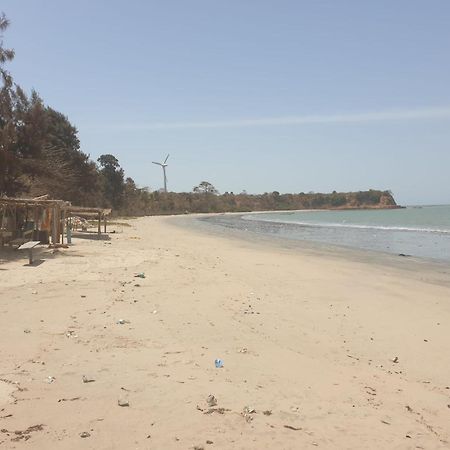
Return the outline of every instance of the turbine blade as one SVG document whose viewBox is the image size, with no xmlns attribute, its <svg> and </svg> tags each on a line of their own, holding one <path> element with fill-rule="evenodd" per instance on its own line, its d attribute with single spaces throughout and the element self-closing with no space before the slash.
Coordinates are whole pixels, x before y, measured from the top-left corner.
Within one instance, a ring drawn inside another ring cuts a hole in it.
<svg viewBox="0 0 450 450">
<path fill-rule="evenodd" d="M 163 165 L 161 163 L 157 162 L 151 162 L 154 164 L 159 165 Z"/>
<path fill-rule="evenodd" d="M 164 165 L 166 163 L 170 155 L 171 154 L 168 154 L 164 161 Z"/>
</svg>

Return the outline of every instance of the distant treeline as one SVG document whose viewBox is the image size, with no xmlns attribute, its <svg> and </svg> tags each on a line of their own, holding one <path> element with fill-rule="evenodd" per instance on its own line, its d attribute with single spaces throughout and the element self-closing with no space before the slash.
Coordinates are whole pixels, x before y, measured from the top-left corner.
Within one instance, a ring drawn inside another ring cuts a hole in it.
<svg viewBox="0 0 450 450">
<path fill-rule="evenodd" d="M 21 196 L 33 197 L 47 194 L 52 198 L 67 200 L 75 205 L 86 206 L 111 207 L 115 214 L 127 215 L 178 214 L 193 212 L 229 212 L 271 210 L 284 210 L 316 208 L 358 208 L 395 207 L 395 202 L 390 192 L 372 190 L 365 192 L 321 194 L 314 193 L 282 194 L 275 192 L 258 195 L 226 193 L 220 195 L 211 183 L 203 181 L 189 193 L 166 193 L 158 191 L 152 192 L 147 188 L 139 188 L 131 177 L 126 178 L 117 158 L 111 154 L 104 154 L 94 162 L 81 149 L 77 130 L 65 115 L 46 105 L 35 91 L 29 95 L 15 83 L 12 76 L 6 69 L 6 64 L 14 58 L 14 50 L 4 48 L 1 37 L 10 24 L 3 13 L 0 17 L 0 79 L 2 84 L 0 91 L 0 196 L 16 197 Z"/>
<path fill-rule="evenodd" d="M 392 208 L 397 207 L 395 200 L 389 191 L 370 190 L 358 192 L 342 193 L 334 192 L 329 194 L 315 193 L 283 194 L 276 192 L 253 195 L 245 193 L 236 194 L 227 192 L 221 195 L 211 192 L 174 193 L 150 192 L 141 192 L 135 203 L 132 201 L 125 206 L 124 213 L 135 215 L 137 210 L 143 215 L 162 214 L 203 213 L 220 212 L 238 212 L 276 210 L 319 209 L 345 209 L 368 208 Z"/>
</svg>

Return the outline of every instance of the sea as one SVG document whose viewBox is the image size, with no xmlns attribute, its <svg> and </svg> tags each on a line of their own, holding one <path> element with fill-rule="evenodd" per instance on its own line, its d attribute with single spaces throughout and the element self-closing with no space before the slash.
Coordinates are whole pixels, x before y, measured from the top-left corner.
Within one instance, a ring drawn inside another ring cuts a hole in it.
<svg viewBox="0 0 450 450">
<path fill-rule="evenodd" d="M 410 206 L 398 209 L 303 211 L 273 212 L 233 214 L 220 215 L 205 219 L 216 225 L 238 229 L 251 233 L 255 233 L 287 239 L 300 240 L 332 245 L 394 254 L 405 257 L 415 257 L 450 262 L 450 205 Z"/>
</svg>

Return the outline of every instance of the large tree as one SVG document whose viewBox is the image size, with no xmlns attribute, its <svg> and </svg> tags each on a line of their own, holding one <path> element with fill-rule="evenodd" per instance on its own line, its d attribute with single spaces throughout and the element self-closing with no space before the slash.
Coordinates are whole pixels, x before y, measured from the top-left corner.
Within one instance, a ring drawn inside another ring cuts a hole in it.
<svg viewBox="0 0 450 450">
<path fill-rule="evenodd" d="M 54 198 L 60 198 L 71 201 L 76 204 L 96 204 L 99 190 L 99 175 L 95 163 L 89 159 L 89 156 L 81 151 L 76 128 L 71 124 L 66 116 L 48 106 L 45 111 L 47 122 L 46 142 L 42 151 L 41 168 L 41 176 L 34 181 L 34 190 L 39 189 L 43 192 L 51 194 Z"/>
<path fill-rule="evenodd" d="M 98 157 L 98 162 L 101 168 L 100 172 L 102 176 L 103 186 L 103 194 L 108 205 L 116 209 L 122 205 L 123 199 L 123 195 L 125 186 L 124 181 L 124 171 L 120 166 L 117 158 L 110 154 L 105 154 Z"/>
<path fill-rule="evenodd" d="M 194 187 L 193 190 L 194 193 L 210 194 L 214 194 L 215 195 L 219 193 L 217 189 L 210 182 L 206 181 L 202 181 L 199 185 Z"/>
</svg>

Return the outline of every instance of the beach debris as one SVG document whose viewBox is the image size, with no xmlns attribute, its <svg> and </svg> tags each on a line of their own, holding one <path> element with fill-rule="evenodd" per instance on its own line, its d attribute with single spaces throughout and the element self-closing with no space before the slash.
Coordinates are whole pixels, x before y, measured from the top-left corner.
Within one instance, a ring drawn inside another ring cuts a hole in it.
<svg viewBox="0 0 450 450">
<path fill-rule="evenodd" d="M 152 314 L 156 314 L 159 312 L 157 310 L 153 310 L 152 313 Z"/>
<path fill-rule="evenodd" d="M 130 322 L 130 321 L 123 319 L 119 319 L 116 323 L 121 325 L 125 324 L 129 324 Z"/>
<path fill-rule="evenodd" d="M 91 436 L 89 432 L 83 431 L 85 432 L 80 433 L 80 437 L 83 438 L 87 438 Z"/>
<path fill-rule="evenodd" d="M 214 442 L 210 440 L 206 440 L 206 444 L 210 445 L 214 443 Z"/>
<path fill-rule="evenodd" d="M 82 397 L 74 397 L 72 398 L 64 398 L 58 399 L 58 402 L 75 401 L 78 400 Z"/>
<path fill-rule="evenodd" d="M 83 383 L 88 383 L 95 382 L 95 379 L 93 377 L 85 375 L 83 375 L 82 378 Z"/>
<path fill-rule="evenodd" d="M 33 359 L 29 361 L 34 364 L 38 364 L 45 365 L 45 362 L 44 361 L 36 360 Z"/>
<path fill-rule="evenodd" d="M 411 257 L 411 255 L 402 253 L 399 253 L 398 256 L 405 257 Z"/>
<path fill-rule="evenodd" d="M 244 353 L 242 354 L 248 353 L 248 349 L 245 347 L 242 348 L 237 352 L 242 353 Z"/>
<path fill-rule="evenodd" d="M 248 406 L 245 406 L 241 414 L 248 423 L 252 421 L 253 419 L 252 414 L 253 414 L 257 413 L 255 409 Z"/>
<path fill-rule="evenodd" d="M 272 411 L 270 410 L 267 410 L 263 411 L 263 414 L 267 416 L 268 416 L 272 415 Z"/>
<path fill-rule="evenodd" d="M 24 333 L 28 334 L 31 333 L 31 330 L 29 329 L 25 329 L 24 332 Z"/>
<path fill-rule="evenodd" d="M 204 447 L 203 446 L 199 446 L 195 445 L 193 448 L 193 450 L 204 450 Z"/>
<path fill-rule="evenodd" d="M 202 412 L 204 413 L 202 414 L 209 415 L 215 413 L 217 413 L 222 415 L 226 412 L 231 410 L 222 407 L 216 408 L 213 407 L 209 408 L 206 410 L 197 405 L 196 408 L 198 410 Z"/>
<path fill-rule="evenodd" d="M 30 293 L 34 295 L 38 294 L 39 293 L 35 290 L 34 290 Z"/>
<path fill-rule="evenodd" d="M 223 368 L 224 364 L 223 360 L 219 359 L 215 359 L 215 367 L 218 368 Z"/>
<path fill-rule="evenodd" d="M 284 425 L 284 429 L 285 428 L 295 431 L 299 431 L 303 429 L 300 427 L 296 427 L 289 425 Z"/>
<path fill-rule="evenodd" d="M 52 376 L 48 376 L 46 380 L 47 382 L 47 383 L 51 384 L 52 383 L 56 380 L 56 378 Z"/>
<path fill-rule="evenodd" d="M 123 407 L 129 407 L 130 405 L 128 400 L 123 399 L 119 399 L 118 402 L 118 406 Z"/>
<path fill-rule="evenodd" d="M 217 413 L 223 415 L 226 411 L 230 411 L 230 409 L 222 408 L 224 407 L 221 407 L 217 408 L 213 408 L 207 409 L 209 410 L 203 413 L 206 414 L 210 414 Z"/>
<path fill-rule="evenodd" d="M 145 273 L 141 272 L 136 274 L 133 276 L 135 277 L 144 279 L 142 278 L 145 278 Z"/>
<path fill-rule="evenodd" d="M 216 398 L 214 395 L 210 394 L 207 398 L 206 401 L 209 407 L 213 407 L 217 405 L 218 403 L 217 399 Z"/>
<path fill-rule="evenodd" d="M 5 433 L 13 433 L 16 437 L 12 439 L 11 440 L 11 441 L 16 442 L 18 442 L 22 440 L 26 441 L 30 439 L 31 438 L 30 433 L 38 431 L 42 431 L 44 426 L 43 424 L 38 424 L 40 425 L 34 425 L 29 427 L 25 430 L 17 430 L 13 432 L 5 429 L 0 430 Z"/>
<path fill-rule="evenodd" d="M 399 362 L 399 358 L 397 356 L 393 358 L 392 361 L 394 363 L 398 363 Z"/>
<path fill-rule="evenodd" d="M 67 338 L 76 338 L 79 336 L 74 332 L 76 331 L 70 330 L 68 330 L 65 334 Z"/>
<path fill-rule="evenodd" d="M 375 396 L 376 394 L 376 389 L 369 386 L 365 386 L 365 389 L 367 389 L 366 393 L 370 395 Z"/>
</svg>

